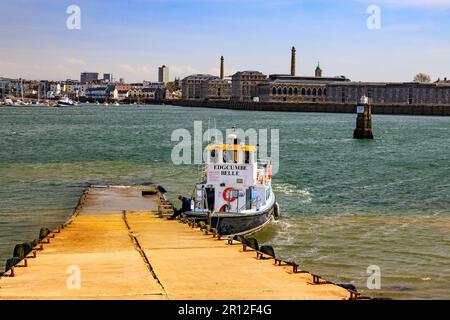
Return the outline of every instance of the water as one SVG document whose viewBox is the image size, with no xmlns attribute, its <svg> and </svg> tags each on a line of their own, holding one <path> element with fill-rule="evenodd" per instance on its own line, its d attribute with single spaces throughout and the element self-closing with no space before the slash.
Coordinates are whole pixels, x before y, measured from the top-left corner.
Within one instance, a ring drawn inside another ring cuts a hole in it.
<svg viewBox="0 0 450 320">
<path fill-rule="evenodd" d="M 165 185 L 174 201 L 177 194 L 190 194 L 192 183 L 197 177 L 197 166 L 174 166 L 170 160 L 172 147 L 171 134 L 174 129 L 185 128 L 193 132 L 193 120 L 203 120 L 205 129 L 210 118 L 215 118 L 219 129 L 231 128 L 280 129 L 280 172 L 274 177 L 274 187 L 284 217 L 257 235 L 260 242 L 273 245 L 277 254 L 285 259 L 298 261 L 303 269 L 319 274 L 332 281 L 354 283 L 362 293 L 372 296 L 411 299 L 450 298 L 450 118 L 395 116 L 374 116 L 375 141 L 356 141 L 351 139 L 356 115 L 255 112 L 165 106 L 125 107 L 106 107 L 98 106 L 61 109 L 39 108 L 0 108 L 0 262 L 11 256 L 14 244 L 36 238 L 40 227 L 53 227 L 62 223 L 72 211 L 86 183 L 134 184 L 153 182 Z M 367 269 L 371 264 L 381 268 L 381 290 L 366 289 Z"/>
</svg>

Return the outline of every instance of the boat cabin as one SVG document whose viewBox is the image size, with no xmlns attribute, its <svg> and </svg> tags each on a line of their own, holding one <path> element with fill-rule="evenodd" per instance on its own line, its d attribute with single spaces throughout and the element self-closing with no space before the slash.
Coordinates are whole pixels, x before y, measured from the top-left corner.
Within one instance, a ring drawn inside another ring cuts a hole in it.
<svg viewBox="0 0 450 320">
<path fill-rule="evenodd" d="M 200 212 L 204 211 L 237 213 L 248 211 L 257 211 L 265 205 L 271 194 L 271 165 L 269 161 L 262 162 L 257 160 L 257 147 L 243 144 L 237 136 L 232 134 L 229 138 L 229 143 L 218 145 L 209 145 L 207 148 L 207 162 L 204 169 L 203 183 L 197 184 L 194 197 L 194 212 Z"/>
</svg>

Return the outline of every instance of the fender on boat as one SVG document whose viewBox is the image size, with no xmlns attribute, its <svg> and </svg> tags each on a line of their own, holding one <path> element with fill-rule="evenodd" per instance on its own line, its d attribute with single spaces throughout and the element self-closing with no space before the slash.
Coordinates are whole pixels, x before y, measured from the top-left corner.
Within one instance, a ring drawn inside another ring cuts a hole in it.
<svg viewBox="0 0 450 320">
<path fill-rule="evenodd" d="M 276 218 L 280 216 L 280 208 L 278 202 L 275 202 L 274 209 L 274 217 L 276 217 Z"/>
</svg>

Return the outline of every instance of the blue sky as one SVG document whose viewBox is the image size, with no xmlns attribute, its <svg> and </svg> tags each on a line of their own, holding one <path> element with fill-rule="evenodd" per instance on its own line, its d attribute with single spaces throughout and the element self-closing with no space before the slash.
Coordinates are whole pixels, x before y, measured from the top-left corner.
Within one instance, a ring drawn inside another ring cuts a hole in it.
<svg viewBox="0 0 450 320">
<path fill-rule="evenodd" d="M 355 81 L 410 81 L 417 72 L 429 73 L 433 79 L 450 77 L 450 0 L 215 0 L 129 0 L 125 1 L 75 0 L 0 0 L 0 76 L 60 80 L 68 78 L 78 79 L 80 71 L 112 72 L 116 78 L 123 77 L 127 81 L 157 80 L 157 66 L 164 64 L 170 67 L 170 78 L 196 73 L 218 73 L 220 55 L 224 55 L 227 76 L 239 70 L 258 70 L 268 74 L 289 72 L 291 46 L 297 47 L 297 72 L 302 75 L 312 75 L 319 60 L 326 76 L 345 75 Z M 74 4 L 81 8 L 81 30 L 66 29 L 67 7 Z M 381 30 L 369 30 L 365 24 L 369 16 L 366 12 L 369 5 L 378 5 L 381 9 Z"/>
</svg>

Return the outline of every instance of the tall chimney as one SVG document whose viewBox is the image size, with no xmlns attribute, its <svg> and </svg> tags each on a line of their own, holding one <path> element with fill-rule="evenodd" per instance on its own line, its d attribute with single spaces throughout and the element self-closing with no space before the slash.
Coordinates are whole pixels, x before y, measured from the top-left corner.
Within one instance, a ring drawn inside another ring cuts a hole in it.
<svg viewBox="0 0 450 320">
<path fill-rule="evenodd" d="M 292 47 L 291 60 L 291 76 L 295 76 L 296 74 L 296 51 L 295 47 Z"/>
<path fill-rule="evenodd" d="M 222 56 L 221 55 L 220 71 L 220 79 L 224 79 L 224 57 Z"/>
</svg>

